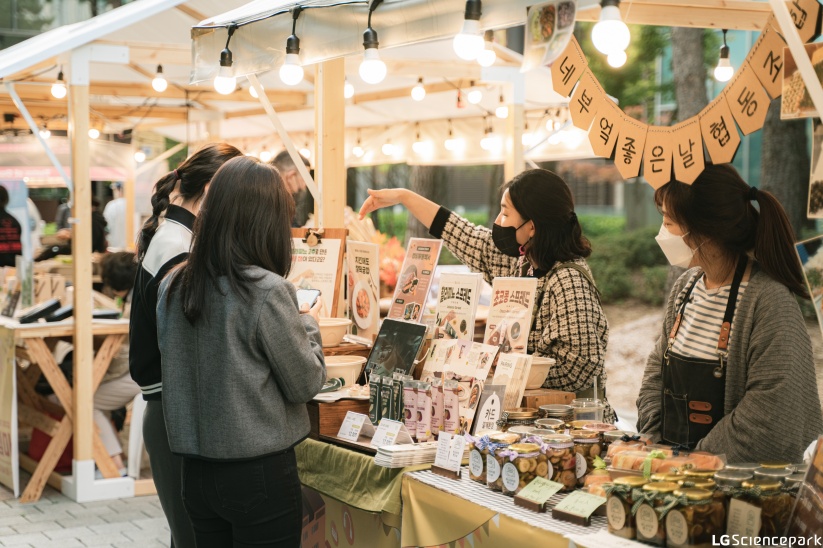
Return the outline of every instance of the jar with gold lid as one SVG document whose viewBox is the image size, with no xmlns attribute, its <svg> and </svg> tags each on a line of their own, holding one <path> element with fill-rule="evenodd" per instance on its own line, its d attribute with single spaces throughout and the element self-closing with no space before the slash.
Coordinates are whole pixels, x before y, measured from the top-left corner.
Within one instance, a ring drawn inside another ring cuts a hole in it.
<svg viewBox="0 0 823 548">
<path fill-rule="evenodd" d="M 538 411 L 534 408 L 516 408 L 508 411 L 504 411 L 497 423 L 498 427 L 501 431 L 507 431 L 510 427 L 517 426 L 523 426 L 534 427 L 534 423 L 538 416 Z"/>
<path fill-rule="evenodd" d="M 641 489 L 633 491 L 634 503 L 632 510 L 636 520 L 637 540 L 643 542 L 657 546 L 666 547 L 666 534 L 664 525 L 661 521 L 660 513 L 667 502 L 667 497 L 680 487 L 675 482 L 654 482 L 644 485 Z"/>
<path fill-rule="evenodd" d="M 531 435 L 535 428 L 528 426 L 513 426 L 506 431 L 509 433 L 513 433 L 519 435 L 521 440 Z"/>
<path fill-rule="evenodd" d="M 603 487 L 607 495 L 607 501 L 606 508 L 609 533 L 625 539 L 634 540 L 636 536 L 636 520 L 631 510 L 634 504 L 633 491 L 641 488 L 648 482 L 645 478 L 638 476 L 624 476 L 616 479 L 611 483 L 607 483 Z"/>
<path fill-rule="evenodd" d="M 498 454 L 510 446 L 519 442 L 520 438 L 516 433 L 500 432 L 489 437 L 490 443 L 487 449 L 488 453 L 486 456 L 486 475 L 485 480 L 488 487 L 495 491 L 501 491 L 503 486 L 502 481 L 502 467 L 506 460 Z"/>
<path fill-rule="evenodd" d="M 754 470 L 754 480 L 770 480 L 784 482 L 786 478 L 792 475 L 792 471 L 788 468 L 770 468 L 762 467 Z"/>
<path fill-rule="evenodd" d="M 753 475 L 754 471 L 762 466 L 758 463 L 736 463 L 734 464 L 728 464 L 722 469 L 725 471 L 736 471 L 747 472 Z"/>
<path fill-rule="evenodd" d="M 552 430 L 557 431 L 565 428 L 565 421 L 557 418 L 539 418 L 535 420 L 535 428 L 539 429 Z"/>
<path fill-rule="evenodd" d="M 784 480 L 785 487 L 792 497 L 796 497 L 798 493 L 799 489 L 803 483 L 805 479 L 805 473 L 795 473 L 790 476 Z"/>
<path fill-rule="evenodd" d="M 539 444 L 529 443 L 518 443 L 509 446 L 506 450 L 497 453 L 506 460 L 502 467 L 502 493 L 509 496 L 513 496 L 537 477 L 547 478 L 549 471 L 548 459 L 545 454 L 541 452 Z"/>
<path fill-rule="evenodd" d="M 482 483 L 486 483 L 486 457 L 489 453 L 488 449 L 491 442 L 490 436 L 500 433 L 498 432 L 489 432 L 477 438 L 466 435 L 469 440 L 469 477 L 473 480 Z"/>
<path fill-rule="evenodd" d="M 539 418 L 553 418 L 562 420 L 565 423 L 573 420 L 574 415 L 572 406 L 563 404 L 548 404 L 539 406 Z"/>
<path fill-rule="evenodd" d="M 660 473 L 656 473 L 651 475 L 649 479 L 652 482 L 671 482 L 678 483 L 686 479 L 686 475 L 669 472 L 664 472 Z"/>
<path fill-rule="evenodd" d="M 742 492 L 738 492 L 733 496 L 761 509 L 761 527 L 758 535 L 772 537 L 782 535 L 789 521 L 794 501 L 790 494 L 783 489 L 783 485 L 780 481 L 770 480 L 751 480 L 742 483 Z"/>
<path fill-rule="evenodd" d="M 786 462 L 782 461 L 765 461 L 759 464 L 761 468 L 772 469 L 786 469 L 790 467 L 791 463 Z"/>
<path fill-rule="evenodd" d="M 574 441 L 575 467 L 575 474 L 577 477 L 577 486 L 582 487 L 586 482 L 586 478 L 594 469 L 594 459 L 603 453 L 603 444 L 600 440 L 600 434 L 591 430 L 573 430 L 569 433 Z"/>
<path fill-rule="evenodd" d="M 567 492 L 574 490 L 577 486 L 576 465 L 575 453 L 573 439 L 570 435 L 557 434 L 541 436 L 543 442 L 542 450 L 548 459 L 551 466 L 549 479 L 564 486 L 562 491 Z"/>
<path fill-rule="evenodd" d="M 713 538 L 718 538 L 724 533 L 726 521 L 726 510 L 722 502 L 714 498 L 711 491 L 698 488 L 682 488 L 675 491 L 664 509 L 665 526 L 667 546 L 673 548 L 696 547 L 706 547 L 712 545 Z"/>
</svg>

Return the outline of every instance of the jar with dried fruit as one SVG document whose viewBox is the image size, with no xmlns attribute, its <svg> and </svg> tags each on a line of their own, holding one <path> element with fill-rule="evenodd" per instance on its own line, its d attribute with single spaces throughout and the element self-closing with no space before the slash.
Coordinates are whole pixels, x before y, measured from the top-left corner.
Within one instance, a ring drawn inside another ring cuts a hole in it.
<svg viewBox="0 0 823 548">
<path fill-rule="evenodd" d="M 521 440 L 526 437 L 530 436 L 535 428 L 528 426 L 515 426 L 508 429 L 507 432 L 512 433 L 519 435 Z"/>
<path fill-rule="evenodd" d="M 540 418 L 535 420 L 535 428 L 540 429 L 556 431 L 565 427 L 565 421 L 555 418 Z"/>
<path fill-rule="evenodd" d="M 488 487 L 494 491 L 502 491 L 503 487 L 502 478 L 502 467 L 506 462 L 505 457 L 499 455 L 501 452 L 519 441 L 519 435 L 512 433 L 505 433 L 501 432 L 489 436 L 490 442 L 487 448 L 486 463 L 486 483 Z"/>
<path fill-rule="evenodd" d="M 514 426 L 525 426 L 534 427 L 535 420 L 538 418 L 538 413 L 537 409 L 531 408 L 516 408 L 511 410 L 503 412 L 501 417 L 497 423 L 498 427 L 501 431 L 505 431 Z"/>
<path fill-rule="evenodd" d="M 467 434 L 466 437 L 468 441 L 469 455 L 469 475 L 470 479 L 484 484 L 486 480 L 486 455 L 488 455 L 488 447 L 490 440 L 488 435 L 484 435 L 480 437 L 472 437 Z"/>
<path fill-rule="evenodd" d="M 582 487 L 585 483 L 586 476 L 594 470 L 594 459 L 603 453 L 601 438 L 599 433 L 595 431 L 581 430 L 573 430 L 570 434 L 573 439 L 576 462 L 575 466 L 578 483 L 578 487 Z"/>
<path fill-rule="evenodd" d="M 743 492 L 734 496 L 761 509 L 761 521 L 760 536 L 774 537 L 782 535 L 789 521 L 794 502 L 790 494 L 782 489 L 783 485 L 781 482 L 772 480 L 751 480 L 742 483 Z"/>
<path fill-rule="evenodd" d="M 540 450 L 540 446 L 533 443 L 520 443 L 509 446 L 506 450 L 498 453 L 502 456 L 507 457 L 508 461 L 504 463 L 501 472 L 503 484 L 502 493 L 509 496 L 513 496 L 538 476 L 545 478 L 548 476 L 549 466 L 547 457 Z"/>
<path fill-rule="evenodd" d="M 568 492 L 573 490 L 577 487 L 576 466 L 573 438 L 569 435 L 558 434 L 554 435 L 541 436 L 543 441 L 542 450 L 546 456 L 550 464 L 550 475 L 548 479 L 563 485 L 563 491 Z"/>
<path fill-rule="evenodd" d="M 721 494 L 723 498 L 724 506 L 728 515 L 730 499 L 737 493 L 741 491 L 743 483 L 752 479 L 753 477 L 752 473 L 740 470 L 731 470 L 723 469 L 715 473 L 714 479 L 717 485 L 716 494 Z"/>
<path fill-rule="evenodd" d="M 632 494 L 634 501 L 632 509 L 636 522 L 637 533 L 636 537 L 638 541 L 662 547 L 666 547 L 666 534 L 664 525 L 660 520 L 660 512 L 666 504 L 666 498 L 680 487 L 675 483 L 669 482 L 655 482 L 646 484 L 640 489 L 635 489 Z"/>
<path fill-rule="evenodd" d="M 634 501 L 632 494 L 633 490 L 642 488 L 648 481 L 640 476 L 624 476 L 616 479 L 612 483 L 604 485 L 604 489 L 607 495 L 607 501 L 606 508 L 609 533 L 633 541 L 636 537 L 636 520 L 631 511 Z"/>
<path fill-rule="evenodd" d="M 714 498 L 711 491 L 697 488 L 684 488 L 675 491 L 661 514 L 665 516 L 665 526 L 667 546 L 672 548 L 695 547 L 711 547 L 713 538 L 718 538 L 725 532 L 726 518 L 726 511 L 722 502 Z"/>
</svg>

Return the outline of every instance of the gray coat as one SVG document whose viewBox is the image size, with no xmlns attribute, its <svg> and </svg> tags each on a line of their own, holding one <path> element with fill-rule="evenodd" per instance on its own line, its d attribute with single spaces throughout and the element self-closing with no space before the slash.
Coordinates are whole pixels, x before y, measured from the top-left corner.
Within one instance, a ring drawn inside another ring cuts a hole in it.
<svg viewBox="0 0 823 548">
<path fill-rule="evenodd" d="M 230 290 L 225 278 L 219 279 L 220 291 L 213 291 L 208 296 L 204 315 L 192 326 L 183 314 L 179 293 L 175 294 L 167 306 L 167 294 L 171 275 L 160 284 L 157 308 L 158 339 L 162 357 L 163 404 L 170 446 L 173 453 L 212 459 L 225 460 L 253 458 L 288 449 L 309 434 L 309 420 L 305 403 L 316 395 L 324 383 L 326 372 L 318 325 L 311 316 L 299 313 L 294 286 L 280 276 L 257 267 L 249 267 L 248 274 L 262 279 L 250 285 L 251 296 L 246 300 Z"/>
<path fill-rule="evenodd" d="M 793 294 L 782 284 L 771 278 L 755 264 L 747 287 L 736 310 L 732 328 L 725 384 L 725 415 L 699 444 L 696 449 L 726 455 L 729 463 L 774 461 L 801 462 L 805 448 L 823 432 L 823 424 L 811 343 L 801 312 Z M 702 271 L 697 268 L 687 271 L 678 279 L 669 297 L 662 332 L 648 360 L 638 400 L 638 429 L 656 441 L 660 439 L 662 395 L 661 360 L 667 345 L 668 334 L 672 326 L 688 285 Z"/>
</svg>

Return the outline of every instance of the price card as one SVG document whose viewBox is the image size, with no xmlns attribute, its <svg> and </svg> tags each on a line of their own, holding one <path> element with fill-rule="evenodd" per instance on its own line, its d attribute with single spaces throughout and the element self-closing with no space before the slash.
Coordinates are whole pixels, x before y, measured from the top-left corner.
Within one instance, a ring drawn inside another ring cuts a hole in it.
<svg viewBox="0 0 823 548">
<path fill-rule="evenodd" d="M 538 504 L 542 505 L 563 488 L 562 484 L 545 479 L 541 477 L 537 477 L 520 491 L 517 494 L 518 497 L 529 500 Z"/>
<path fill-rule="evenodd" d="M 371 445 L 378 448 L 385 446 L 394 445 L 402 428 L 404 427 L 402 423 L 398 421 L 386 419 L 381 419 L 372 440 Z"/>
<path fill-rule="evenodd" d="M 457 436 L 452 439 L 450 452 L 449 453 L 448 462 L 446 468 L 456 471 L 460 469 L 462 463 L 466 442 L 465 436 Z"/>
<path fill-rule="evenodd" d="M 575 491 L 566 496 L 560 503 L 556 505 L 554 509 L 577 516 L 585 518 L 589 518 L 599 507 L 607 502 L 606 498 L 593 495 L 580 491 Z"/>
<path fill-rule="evenodd" d="M 435 465 L 447 469 L 451 451 L 452 434 L 444 431 L 439 433 L 435 458 Z"/>
<path fill-rule="evenodd" d="M 369 418 L 365 415 L 349 411 L 348 411 L 338 432 L 337 436 L 342 439 L 353 442 L 357 442 L 364 424 Z"/>
<path fill-rule="evenodd" d="M 729 513 L 727 529 L 727 534 L 730 536 L 735 535 L 740 539 L 748 538 L 750 543 L 759 535 L 761 523 L 761 509 L 751 504 L 742 501 L 738 499 L 732 499 L 729 506 Z"/>
</svg>

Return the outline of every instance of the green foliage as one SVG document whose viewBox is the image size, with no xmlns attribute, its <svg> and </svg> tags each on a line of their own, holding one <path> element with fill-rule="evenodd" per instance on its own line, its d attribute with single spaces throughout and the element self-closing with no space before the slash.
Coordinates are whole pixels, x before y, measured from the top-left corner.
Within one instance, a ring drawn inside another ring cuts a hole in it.
<svg viewBox="0 0 823 548">
<path fill-rule="evenodd" d="M 645 303 L 653 305 L 662 305 L 667 296 L 666 293 L 666 284 L 670 267 L 667 265 L 660 265 L 649 267 L 642 267 L 640 271 L 641 276 L 640 281 L 640 285 L 634 288 L 634 296 Z"/>
<path fill-rule="evenodd" d="M 179 151 L 168 158 L 168 164 L 170 169 L 174 169 L 182 163 L 186 158 L 188 154 L 188 147 L 185 147 Z M 168 150 L 180 144 L 176 141 L 165 137 L 165 150 Z"/>
<path fill-rule="evenodd" d="M 580 215 L 578 219 L 583 231 L 584 235 L 590 239 L 598 237 L 607 234 L 616 234 L 625 231 L 626 221 L 625 217 L 621 216 L 587 215 Z"/>
<path fill-rule="evenodd" d="M 52 23 L 52 18 L 43 17 L 44 9 L 44 0 L 18 0 L 13 8 L 8 1 L 2 3 L 0 10 L 0 28 L 41 32 L 48 29 Z M 19 36 L 3 34 L 0 38 L 0 50 L 25 40 L 27 36 Z"/>
</svg>

